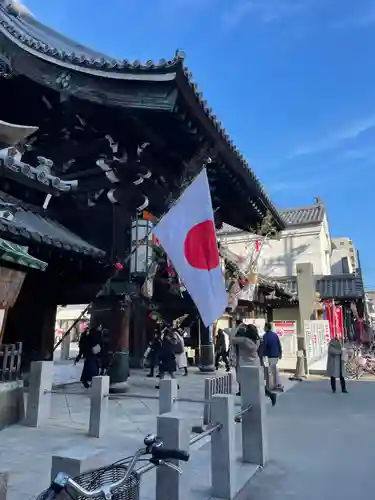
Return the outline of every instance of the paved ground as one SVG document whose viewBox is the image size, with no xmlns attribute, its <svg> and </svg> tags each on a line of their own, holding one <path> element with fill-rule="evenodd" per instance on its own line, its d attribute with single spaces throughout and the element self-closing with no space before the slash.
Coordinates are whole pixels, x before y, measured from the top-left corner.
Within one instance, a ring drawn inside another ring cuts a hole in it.
<svg viewBox="0 0 375 500">
<path fill-rule="evenodd" d="M 317 378 L 301 383 L 297 383 L 280 398 L 276 407 L 268 410 L 268 422 L 270 450 L 270 463 L 263 471 L 256 474 L 250 485 L 241 496 L 243 500 L 287 500 L 297 498 L 307 500 L 331 500 L 333 495 L 341 500 L 352 500 L 361 491 L 372 491 L 371 467 L 375 459 L 375 449 L 371 439 L 375 410 L 375 383 L 370 381 L 354 381 L 348 383 L 349 395 L 331 394 L 327 380 Z M 142 372 L 136 372 L 130 379 L 132 397 L 110 401 L 110 427 L 102 439 L 87 438 L 89 398 L 77 387 L 68 385 L 68 391 L 76 394 L 57 394 L 53 396 L 52 416 L 49 422 L 39 429 L 29 429 L 19 425 L 0 431 L 0 464 L 11 471 L 10 500 L 24 500 L 32 498 L 48 484 L 52 454 L 79 445 L 89 446 L 101 451 L 101 462 L 107 463 L 134 452 L 141 443 L 144 435 L 155 430 L 155 418 L 157 403 L 153 380 L 147 379 Z M 205 500 L 209 497 L 209 443 L 193 452 L 191 462 L 187 465 L 184 476 L 188 499 Z M 193 372 L 187 377 L 181 377 L 181 397 L 203 397 L 203 377 Z M 55 382 L 60 383 L 73 380 L 79 375 L 80 368 L 74 367 L 70 363 L 56 367 Z M 190 403 L 179 403 L 179 408 L 190 421 L 200 420 L 202 405 Z M 142 484 L 142 499 L 153 499 L 154 474 L 149 472 Z"/>
<path fill-rule="evenodd" d="M 336 497 L 342 500 L 351 500 L 364 492 L 373 491 L 373 481 L 372 466 L 375 462 L 375 447 L 371 438 L 374 431 L 375 399 L 375 381 L 355 381 L 348 383 L 349 394 L 331 394 L 326 380 L 318 380 L 299 383 L 281 399 L 275 411 L 269 414 L 270 463 L 264 470 L 256 475 L 249 487 L 240 499 L 273 500 L 301 499 L 306 500 L 331 500 Z"/>
<path fill-rule="evenodd" d="M 10 471 L 10 489 L 9 500 L 25 500 L 34 497 L 48 485 L 52 455 L 76 446 L 90 446 L 100 451 L 103 464 L 107 464 L 122 457 L 132 454 L 141 445 L 145 435 L 156 431 L 156 417 L 158 410 L 158 392 L 154 387 L 157 379 L 150 379 L 146 377 L 147 372 L 140 370 L 133 371 L 129 382 L 130 389 L 127 397 L 111 399 L 109 403 L 109 415 L 110 425 L 104 436 L 99 439 L 87 437 L 89 414 L 89 391 L 85 391 L 78 383 L 71 383 L 78 380 L 82 368 L 82 364 L 76 366 L 71 361 L 55 364 L 54 384 L 67 384 L 65 390 L 58 389 L 59 393 L 52 395 L 51 416 L 49 422 L 38 429 L 32 429 L 19 425 L 8 428 L 0 432 L 0 467 Z M 196 369 L 192 369 L 188 377 L 179 377 L 180 388 L 179 397 L 183 399 L 204 399 L 204 376 L 200 375 Z M 191 425 L 202 424 L 203 407 L 202 403 L 178 402 L 178 408 L 187 418 Z M 293 385 L 286 379 L 287 388 Z"/>
</svg>

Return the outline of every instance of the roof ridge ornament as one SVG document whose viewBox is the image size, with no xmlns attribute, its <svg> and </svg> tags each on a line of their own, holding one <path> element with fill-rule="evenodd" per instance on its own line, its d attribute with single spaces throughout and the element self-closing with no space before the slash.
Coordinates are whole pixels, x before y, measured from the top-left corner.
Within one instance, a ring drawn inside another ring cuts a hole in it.
<svg viewBox="0 0 375 500">
<path fill-rule="evenodd" d="M 31 12 L 23 3 L 18 0 L 0 0 L 0 3 L 4 4 L 7 10 L 10 15 L 19 16 L 28 16 L 33 17 L 32 13 Z"/>
</svg>

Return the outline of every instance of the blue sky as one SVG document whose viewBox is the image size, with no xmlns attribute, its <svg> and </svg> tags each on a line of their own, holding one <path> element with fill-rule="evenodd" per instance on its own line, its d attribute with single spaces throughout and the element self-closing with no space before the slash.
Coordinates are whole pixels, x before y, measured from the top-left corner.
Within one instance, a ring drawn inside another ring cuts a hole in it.
<svg viewBox="0 0 375 500">
<path fill-rule="evenodd" d="M 366 284 L 375 289 L 375 270 L 373 263 L 375 232 L 373 228 L 375 169 L 375 0 L 105 0 L 26 0 L 27 5 L 37 18 L 81 42 L 115 57 L 145 60 L 172 57 L 177 48 L 186 51 L 186 62 L 205 97 L 266 188 L 276 205 L 282 208 L 310 204 L 317 195 L 326 203 L 332 236 L 350 236 L 360 251 Z"/>
</svg>

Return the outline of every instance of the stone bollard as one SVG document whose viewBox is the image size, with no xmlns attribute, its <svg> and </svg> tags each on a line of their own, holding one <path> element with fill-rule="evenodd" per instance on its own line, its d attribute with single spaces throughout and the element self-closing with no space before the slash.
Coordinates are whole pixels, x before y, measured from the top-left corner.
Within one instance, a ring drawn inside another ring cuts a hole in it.
<svg viewBox="0 0 375 500">
<path fill-rule="evenodd" d="M 242 416 L 242 456 L 244 462 L 265 466 L 268 459 L 268 444 L 266 424 L 266 412 L 265 389 L 263 368 L 255 366 L 245 366 L 240 368 L 241 395 L 242 403 L 242 410 L 244 410 L 250 405 L 252 406 L 251 410 L 246 412 Z"/>
<path fill-rule="evenodd" d="M 52 455 L 51 477 L 51 481 L 53 481 L 58 473 L 64 473 L 73 478 L 83 473 L 102 466 L 100 455 L 100 450 L 97 450 L 88 446 L 83 445 L 81 446 L 77 446 L 70 449 L 61 451 L 58 455 Z"/>
<path fill-rule="evenodd" d="M 92 382 L 91 395 L 90 415 L 89 422 L 89 436 L 99 438 L 104 433 L 108 418 L 109 394 L 109 376 L 98 376 L 93 378 Z"/>
<path fill-rule="evenodd" d="M 8 485 L 9 474 L 8 471 L 0 471 L 0 500 L 6 500 L 7 497 Z"/>
<path fill-rule="evenodd" d="M 177 412 L 170 412 L 157 417 L 157 434 L 162 440 L 165 448 L 180 449 L 185 451 L 189 451 L 190 431 L 188 424 L 185 420 L 182 415 Z M 183 487 L 181 475 L 176 471 L 167 467 L 157 467 L 156 472 L 156 491 L 155 500 L 181 500 L 186 497 L 186 492 Z M 181 466 L 179 462 L 171 459 L 171 463 Z"/>
<path fill-rule="evenodd" d="M 37 427 L 49 420 L 51 407 L 51 394 L 53 378 L 53 361 L 37 361 L 31 363 L 31 367 L 29 383 L 29 388 L 27 404 L 26 418 L 24 424 L 31 427 Z"/>
<path fill-rule="evenodd" d="M 234 395 L 215 395 L 212 401 L 212 424 L 221 423 L 220 430 L 213 432 L 211 436 L 211 471 L 212 489 L 211 496 L 215 498 L 228 499 L 234 498 L 236 492 L 235 475 L 235 465 L 236 457 L 235 448 Z"/>
<path fill-rule="evenodd" d="M 159 385 L 160 389 L 159 390 L 159 415 L 171 412 L 176 410 L 176 404 L 178 391 L 177 380 L 173 379 L 161 379 Z"/>
<path fill-rule="evenodd" d="M 60 357 L 62 361 L 67 360 L 69 359 L 70 351 L 71 335 L 69 334 L 67 335 L 65 335 L 62 341 L 61 346 L 61 350 Z"/>
</svg>

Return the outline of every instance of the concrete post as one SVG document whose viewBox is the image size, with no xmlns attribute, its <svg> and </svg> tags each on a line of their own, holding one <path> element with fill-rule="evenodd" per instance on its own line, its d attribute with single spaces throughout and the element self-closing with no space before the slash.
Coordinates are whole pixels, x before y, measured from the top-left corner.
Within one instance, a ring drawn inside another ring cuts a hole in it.
<svg viewBox="0 0 375 500">
<path fill-rule="evenodd" d="M 162 440 L 165 448 L 182 449 L 180 450 L 189 451 L 190 431 L 188 424 L 178 412 L 171 412 L 157 417 L 157 434 Z M 167 467 L 158 467 L 156 470 L 156 493 L 155 500 L 181 500 L 186 497 L 186 492 L 183 488 L 181 475 L 176 471 Z M 181 466 L 181 464 L 177 461 L 171 459 L 171 463 Z"/>
<path fill-rule="evenodd" d="M 8 483 L 9 474 L 8 471 L 0 471 L 0 500 L 6 500 L 7 497 Z"/>
<path fill-rule="evenodd" d="M 212 401 L 212 423 L 215 424 L 220 422 L 222 426 L 218 431 L 214 432 L 211 436 L 211 469 L 212 489 L 211 496 L 216 498 L 227 499 L 229 500 L 234 498 L 236 492 L 235 477 L 235 461 L 236 459 L 235 448 L 234 395 L 215 395 Z"/>
<path fill-rule="evenodd" d="M 29 387 L 25 425 L 32 427 L 38 427 L 49 419 L 51 406 L 51 394 L 53 378 L 53 361 L 37 361 L 31 363 L 31 367 L 29 383 Z"/>
<path fill-rule="evenodd" d="M 90 417 L 89 422 L 89 436 L 99 438 L 103 433 L 107 424 L 109 399 L 109 376 L 98 376 L 93 378 L 92 382 L 91 395 Z"/>
<path fill-rule="evenodd" d="M 77 446 L 70 449 L 61 451 L 56 455 L 52 455 L 51 478 L 51 482 L 59 472 L 64 473 L 73 478 L 80 474 L 102 466 L 100 458 L 100 450 L 97 450 L 88 446 L 83 445 L 81 446 Z"/>
<path fill-rule="evenodd" d="M 70 351 L 71 334 L 67 334 L 63 339 L 61 346 L 61 359 L 62 361 L 67 360 L 69 359 Z"/>
<path fill-rule="evenodd" d="M 268 459 L 268 444 L 266 424 L 266 407 L 264 377 L 263 368 L 256 366 L 246 366 L 240 368 L 241 393 L 242 401 L 242 411 L 250 405 L 252 409 L 242 415 L 242 454 L 244 462 L 265 466 Z"/>
<path fill-rule="evenodd" d="M 310 263 L 301 263 L 296 266 L 297 274 L 297 284 L 299 307 L 299 313 L 300 319 L 297 334 L 297 349 L 303 351 L 304 355 L 305 372 L 308 376 L 308 362 L 306 348 L 306 341 L 304 327 L 304 321 L 314 319 L 314 310 L 316 298 L 315 278 L 313 272 L 313 265 Z"/>
<path fill-rule="evenodd" d="M 159 415 L 171 412 L 176 410 L 176 404 L 178 391 L 177 380 L 173 379 L 161 379 L 159 385 L 160 389 L 159 390 Z"/>
</svg>

